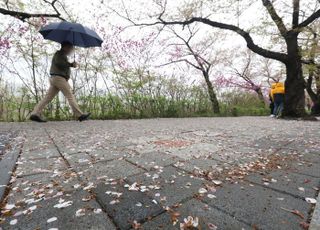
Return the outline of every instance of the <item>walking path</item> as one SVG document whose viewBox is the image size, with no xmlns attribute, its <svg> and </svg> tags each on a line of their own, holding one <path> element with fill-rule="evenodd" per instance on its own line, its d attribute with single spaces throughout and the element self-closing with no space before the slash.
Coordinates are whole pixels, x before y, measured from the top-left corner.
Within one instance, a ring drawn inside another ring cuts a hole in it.
<svg viewBox="0 0 320 230">
<path fill-rule="evenodd" d="M 50 122 L 45 124 L 27 123 L 0 123 L 0 134 L 6 134 L 8 138 L 0 138 L 3 155 L 0 159 L 0 196 L 2 200 L 0 229 L 106 229 L 110 230 L 115 229 L 252 229 L 281 230 L 308 229 L 310 221 L 312 230 L 319 229 L 320 217 L 320 204 L 316 205 L 320 184 L 320 123 L 276 120 L 268 118 L 252 117 L 240 118 L 211 118 L 165 119 L 74 122 Z"/>
</svg>

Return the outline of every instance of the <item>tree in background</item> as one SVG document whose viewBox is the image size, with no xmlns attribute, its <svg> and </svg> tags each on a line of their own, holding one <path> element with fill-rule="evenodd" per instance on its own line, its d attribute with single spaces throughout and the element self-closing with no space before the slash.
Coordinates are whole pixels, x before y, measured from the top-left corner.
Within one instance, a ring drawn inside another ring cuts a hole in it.
<svg viewBox="0 0 320 230">
<path fill-rule="evenodd" d="M 187 35 L 181 35 L 171 27 L 169 30 L 174 36 L 174 38 L 178 38 L 178 42 L 174 42 L 169 44 L 170 61 L 162 66 L 165 66 L 169 64 L 173 64 L 182 62 L 185 63 L 196 70 L 199 71 L 204 78 L 207 88 L 209 97 L 212 104 L 212 109 L 214 113 L 219 114 L 220 112 L 220 108 L 216 93 L 210 77 L 214 65 L 218 64 L 219 60 L 219 56 L 221 51 L 216 48 L 218 42 L 222 40 L 220 35 L 217 33 L 212 36 L 214 37 L 208 37 L 206 40 L 194 42 L 197 38 L 197 33 L 199 32 L 199 28 L 195 27 L 187 26 Z"/>
<path fill-rule="evenodd" d="M 269 59 L 259 58 L 259 56 L 249 50 L 241 51 L 240 52 L 224 53 L 224 59 L 223 63 L 224 67 L 224 71 L 221 71 L 220 76 L 215 79 L 217 85 L 228 88 L 232 87 L 240 89 L 247 91 L 256 93 L 260 101 L 262 106 L 267 106 L 267 100 L 265 99 L 265 95 L 268 95 L 271 84 L 275 82 L 279 82 L 282 78 L 282 75 L 279 69 L 281 70 L 281 66 L 273 66 L 274 63 Z M 240 46 L 238 50 L 241 50 Z"/>
<path fill-rule="evenodd" d="M 307 76 L 306 85 L 306 89 L 313 103 L 312 114 L 315 115 L 320 115 L 320 59 L 319 61 L 320 55 L 320 48 L 319 50 L 320 44 L 320 28 L 319 30 L 320 23 L 318 22 L 313 26 L 308 28 L 309 32 L 309 36 L 306 37 L 306 50 L 304 50 L 305 55 L 309 59 L 311 63 L 307 65 L 306 64 Z"/>
<path fill-rule="evenodd" d="M 143 31 L 136 27 L 128 28 L 123 33 L 124 27 L 108 24 L 115 20 L 107 20 L 106 10 L 99 10 L 90 20 L 90 24 L 105 40 L 102 49 L 77 49 L 76 58 L 81 64 L 80 68 L 76 70 L 71 78 L 72 85 L 81 107 L 85 110 L 93 111 L 93 118 L 131 118 L 212 115 L 213 105 L 208 96 L 208 82 L 218 91 L 219 85 L 214 87 L 215 67 L 224 58 L 219 49 L 224 50 L 219 40 L 216 44 L 209 46 L 217 37 L 204 38 L 193 37 L 190 46 L 196 55 L 187 55 L 190 62 L 208 72 L 208 81 L 198 80 L 195 76 L 204 72 L 192 66 L 183 64 L 171 67 L 160 67 L 161 63 L 165 63 L 167 55 L 172 56 L 172 52 L 166 53 L 167 49 L 162 51 L 168 44 L 168 37 L 171 44 L 181 44 L 182 52 L 191 52 L 181 39 L 168 33 L 164 37 L 156 30 Z M 3 102 L 4 108 L 3 120 L 25 120 L 30 108 L 43 93 L 47 83 L 48 68 L 52 54 L 59 45 L 51 42 L 45 41 L 36 32 L 44 23 L 61 18 L 54 16 L 43 17 L 44 10 L 55 13 L 51 3 L 61 12 L 64 18 L 73 21 L 88 23 L 83 17 L 78 18 L 78 12 L 71 8 L 63 8 L 67 1 L 32 1 L 20 6 L 19 1 L 9 1 L 9 7 L 2 5 L 7 10 L 18 12 L 41 12 L 39 13 L 27 13 L 32 16 L 15 19 L 12 14 L 0 23 L 6 25 L 13 30 L 5 30 L 1 28 L 1 38 L 7 38 L 8 46 L 2 45 L 8 57 L 0 62 L 0 66 L 4 66 L 6 75 L 18 79 L 10 82 L 2 82 L 3 94 L 7 95 Z M 222 98 L 219 91 L 220 111 L 222 115 L 229 115 L 232 110 L 226 107 L 233 108 L 235 103 L 239 107 L 247 108 L 249 103 L 253 103 L 252 111 L 257 115 L 265 114 L 263 110 L 255 111 L 256 102 L 253 95 L 242 91 L 237 100 L 233 96 L 225 94 Z M 45 115 L 51 119 L 65 119 L 69 117 L 70 113 L 65 101 L 61 101 L 61 107 L 59 107 L 61 98 L 57 97 L 56 102 L 49 105 Z M 189 32 L 186 30 L 178 35 L 185 39 L 184 35 Z M 246 114 L 246 109 L 239 108 L 240 114 Z M 13 26 L 9 27 L 7 23 L 13 23 Z M 208 71 L 207 65 L 211 66 Z"/>
<path fill-rule="evenodd" d="M 169 13 L 167 7 L 168 1 L 155 1 L 155 4 L 159 7 L 159 11 L 154 22 L 145 22 L 135 23 L 134 20 L 126 15 L 129 21 L 139 26 L 172 25 L 179 25 L 186 26 L 195 23 L 199 23 L 224 30 L 231 31 L 243 37 L 249 49 L 257 54 L 270 59 L 276 60 L 284 64 L 286 68 L 286 79 L 285 83 L 286 89 L 285 106 L 283 114 L 289 117 L 298 117 L 305 116 L 305 95 L 304 91 L 305 87 L 302 66 L 304 62 L 309 62 L 302 59 L 301 48 L 299 41 L 299 36 L 320 17 L 320 1 L 310 1 L 294 0 L 289 4 L 285 1 L 279 1 L 261 0 L 260 2 L 277 29 L 277 36 L 280 38 L 285 50 L 277 51 L 265 48 L 257 44 L 254 40 L 250 29 L 247 30 L 240 27 L 239 15 L 241 14 L 239 8 L 245 8 L 256 3 L 258 1 L 228 1 L 220 2 L 204 1 L 188 4 L 185 8 L 179 7 L 177 12 L 173 15 Z M 215 15 L 219 12 L 228 11 L 234 20 L 227 19 L 217 20 L 211 15 Z M 269 30 L 269 37 L 273 38 L 273 33 Z M 286 16 L 280 16 L 279 12 L 283 13 Z M 265 26 L 268 25 L 268 21 L 264 21 Z M 215 11 L 210 10 L 216 6 Z M 304 7 L 302 10 L 302 2 Z"/>
</svg>

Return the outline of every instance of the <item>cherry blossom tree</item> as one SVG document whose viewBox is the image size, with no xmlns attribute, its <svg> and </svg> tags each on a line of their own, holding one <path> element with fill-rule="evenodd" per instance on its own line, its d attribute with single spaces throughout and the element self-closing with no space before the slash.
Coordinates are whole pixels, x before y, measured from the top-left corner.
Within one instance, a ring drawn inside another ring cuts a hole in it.
<svg viewBox="0 0 320 230">
<path fill-rule="evenodd" d="M 283 78 L 283 74 L 281 72 L 281 66 L 277 65 L 273 66 L 274 63 L 268 59 L 261 58 L 249 50 L 238 52 L 234 52 L 227 54 L 225 53 L 223 64 L 225 67 L 225 71 L 221 71 L 220 76 L 215 79 L 215 83 L 221 87 L 232 87 L 241 89 L 246 91 L 250 91 L 256 93 L 262 105 L 267 105 L 267 101 L 264 97 L 269 94 L 269 90 L 272 83 L 278 82 Z M 241 50 L 240 46 L 238 50 Z"/>
<path fill-rule="evenodd" d="M 210 77 L 212 73 L 213 67 L 219 62 L 219 58 L 221 51 L 213 47 L 217 46 L 217 45 L 221 38 L 221 36 L 217 33 L 203 41 L 197 39 L 197 34 L 200 28 L 188 26 L 186 28 L 187 32 L 186 35 L 182 35 L 173 28 L 169 28 L 169 31 L 174 35 L 173 40 L 179 39 L 177 42 L 174 41 L 168 45 L 170 58 L 169 62 L 161 66 L 165 66 L 169 64 L 184 63 L 193 68 L 202 75 L 205 81 L 207 88 L 209 97 L 212 104 L 213 113 L 220 114 L 220 108 L 216 93 Z"/>
<path fill-rule="evenodd" d="M 196 23 L 211 27 L 233 32 L 243 38 L 248 48 L 257 54 L 269 59 L 277 60 L 286 66 L 286 79 L 285 83 L 286 89 L 284 116 L 295 117 L 305 116 L 305 88 L 303 72 L 303 65 L 311 60 L 304 60 L 300 51 L 301 47 L 299 40 L 300 35 L 320 17 L 320 1 L 302 0 L 294 0 L 289 4 L 285 1 L 279 1 L 261 0 L 259 4 L 263 7 L 268 16 L 262 23 L 267 26 L 271 21 L 277 30 L 269 29 L 268 35 L 271 41 L 276 37 L 281 44 L 282 49 L 276 50 L 271 47 L 265 48 L 257 43 L 253 36 L 254 25 L 246 29 L 240 26 L 241 19 L 246 20 L 240 11 L 245 11 L 249 6 L 259 7 L 257 1 L 236 1 L 232 0 L 226 1 L 215 1 L 213 5 L 211 1 L 200 1 L 197 3 L 189 3 L 184 7 L 178 7 L 177 11 L 173 13 L 172 7 L 166 0 L 162 1 L 154 1 L 159 10 L 158 13 L 151 13 L 157 16 L 147 15 L 155 20 L 151 21 L 143 22 L 137 22 L 128 15 L 124 16 L 131 22 L 138 26 L 177 25 L 185 26 Z M 259 22 L 258 14 L 251 19 Z"/>
</svg>

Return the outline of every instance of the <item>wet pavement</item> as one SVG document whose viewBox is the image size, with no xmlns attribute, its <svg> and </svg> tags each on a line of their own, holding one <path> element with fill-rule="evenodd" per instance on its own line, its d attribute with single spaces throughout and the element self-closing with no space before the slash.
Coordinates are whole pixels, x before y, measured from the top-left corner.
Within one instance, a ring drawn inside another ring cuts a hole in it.
<svg viewBox="0 0 320 230">
<path fill-rule="evenodd" d="M 320 182 L 320 122 L 310 122 L 277 120 L 261 117 L 242 117 L 240 118 L 210 118 L 164 119 L 73 122 L 50 122 L 45 124 L 27 123 L 1 123 L 0 134 L 16 133 L 15 137 L 7 138 L 7 147 L 3 152 L 5 157 L 0 162 L 0 191 L 3 195 L 0 224 L 2 229 L 150 229 L 276 229 L 307 229 L 313 216 L 311 230 L 319 224 L 319 203 L 316 208 Z"/>
</svg>

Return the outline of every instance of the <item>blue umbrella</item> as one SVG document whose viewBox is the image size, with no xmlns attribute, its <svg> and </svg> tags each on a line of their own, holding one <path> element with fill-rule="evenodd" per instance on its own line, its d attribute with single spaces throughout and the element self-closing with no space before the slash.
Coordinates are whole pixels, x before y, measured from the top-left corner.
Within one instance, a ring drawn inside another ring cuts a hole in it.
<svg viewBox="0 0 320 230">
<path fill-rule="evenodd" d="M 39 31 L 45 39 L 54 41 L 60 43 L 68 41 L 75 46 L 82 47 L 101 47 L 103 41 L 96 32 L 78 23 L 72 23 L 63 21 L 58 23 L 52 23 L 44 27 Z"/>
</svg>

